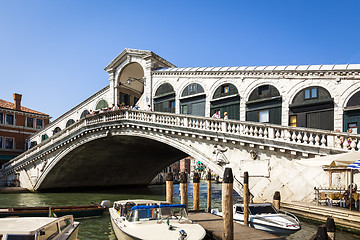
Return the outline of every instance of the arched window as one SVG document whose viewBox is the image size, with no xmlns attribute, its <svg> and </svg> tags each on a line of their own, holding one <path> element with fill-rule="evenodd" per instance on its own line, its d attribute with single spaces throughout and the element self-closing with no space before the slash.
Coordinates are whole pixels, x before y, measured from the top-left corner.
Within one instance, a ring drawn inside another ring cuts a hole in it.
<svg viewBox="0 0 360 240">
<path fill-rule="evenodd" d="M 66 124 L 66 127 L 68 127 L 75 123 L 76 122 L 72 119 L 69 119 Z"/>
<path fill-rule="evenodd" d="M 49 138 L 47 134 L 43 134 L 41 137 L 41 141 L 44 141 Z"/>
<path fill-rule="evenodd" d="M 334 130 L 334 103 L 333 99 L 330 94 L 325 88 L 318 86 L 312 86 L 303 89 L 296 94 L 292 102 L 289 107 L 289 125 L 292 126 L 314 128 L 319 129 L 330 130 Z"/>
<path fill-rule="evenodd" d="M 86 117 L 86 115 L 90 114 L 88 110 L 84 110 L 81 115 L 80 118 L 81 119 Z"/>
<path fill-rule="evenodd" d="M 281 124 L 281 117 L 282 99 L 279 92 L 275 86 L 269 85 L 263 85 L 256 88 L 252 91 L 246 104 L 247 108 L 246 109 L 246 120 L 249 121 L 269 123 L 277 124 Z"/>
<path fill-rule="evenodd" d="M 57 127 L 53 130 L 53 134 L 55 134 L 61 131 L 61 128 L 60 127 Z"/>
<path fill-rule="evenodd" d="M 175 93 L 174 89 L 172 85 L 168 83 L 164 83 L 156 90 L 154 98 L 154 111 L 165 112 L 175 113 Z"/>
<path fill-rule="evenodd" d="M 96 110 L 99 110 L 104 108 L 108 108 L 109 105 L 108 105 L 107 101 L 102 99 L 102 100 L 99 101 L 96 106 Z"/>
<path fill-rule="evenodd" d="M 344 108 L 343 127 L 344 131 L 348 131 L 350 128 L 352 131 L 352 133 L 358 134 L 360 131 L 359 127 L 360 125 L 360 91 L 358 91 L 352 96 L 351 97 L 347 103 L 346 107 Z"/>
<path fill-rule="evenodd" d="M 229 119 L 239 120 L 240 118 L 240 97 L 237 89 L 234 85 L 229 83 L 225 83 L 218 87 L 214 93 L 211 103 L 210 117 L 214 114 L 216 110 L 219 110 L 222 119 L 224 117 L 224 113 L 227 112 Z"/>
<path fill-rule="evenodd" d="M 205 116 L 205 104 L 206 96 L 203 87 L 199 84 L 195 83 L 191 83 L 184 89 L 181 95 L 180 102 L 180 112 L 181 114 L 185 114 L 201 116 Z"/>
</svg>

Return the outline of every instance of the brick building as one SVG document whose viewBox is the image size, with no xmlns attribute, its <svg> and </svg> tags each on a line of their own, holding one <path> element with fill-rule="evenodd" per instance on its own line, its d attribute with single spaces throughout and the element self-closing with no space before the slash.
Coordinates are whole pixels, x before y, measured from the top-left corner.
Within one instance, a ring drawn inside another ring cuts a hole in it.
<svg viewBox="0 0 360 240">
<path fill-rule="evenodd" d="M 0 99 L 0 165 L 1 165 L 20 154 L 26 150 L 30 147 L 27 143 L 27 138 L 34 133 L 48 124 L 49 124 L 50 116 L 46 114 L 21 106 L 22 95 L 14 93 L 14 103 L 13 103 Z"/>
</svg>

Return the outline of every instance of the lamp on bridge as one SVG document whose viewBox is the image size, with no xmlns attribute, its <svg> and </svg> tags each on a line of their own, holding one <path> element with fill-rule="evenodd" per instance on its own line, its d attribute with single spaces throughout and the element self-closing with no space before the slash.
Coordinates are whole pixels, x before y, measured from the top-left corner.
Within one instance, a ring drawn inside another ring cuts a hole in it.
<svg viewBox="0 0 360 240">
<path fill-rule="evenodd" d="M 145 85 L 146 85 L 145 82 L 145 77 L 140 78 L 130 77 L 129 77 L 127 81 L 125 82 L 130 85 L 132 82 L 137 81 Z"/>
</svg>

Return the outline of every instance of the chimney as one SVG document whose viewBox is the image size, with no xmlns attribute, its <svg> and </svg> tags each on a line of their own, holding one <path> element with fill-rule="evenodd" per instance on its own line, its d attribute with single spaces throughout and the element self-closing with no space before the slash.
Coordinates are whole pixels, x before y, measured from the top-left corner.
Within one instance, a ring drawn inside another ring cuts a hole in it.
<svg viewBox="0 0 360 240">
<path fill-rule="evenodd" d="M 14 98 L 15 108 L 13 109 L 17 110 L 21 110 L 21 101 L 22 95 L 20 94 L 14 93 L 13 96 Z"/>
</svg>

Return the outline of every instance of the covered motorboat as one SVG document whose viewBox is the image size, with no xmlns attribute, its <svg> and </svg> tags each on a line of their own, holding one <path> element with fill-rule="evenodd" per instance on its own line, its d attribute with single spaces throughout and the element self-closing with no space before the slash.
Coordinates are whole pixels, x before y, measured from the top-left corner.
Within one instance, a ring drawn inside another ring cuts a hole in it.
<svg viewBox="0 0 360 240">
<path fill-rule="evenodd" d="M 188 219 L 185 205 L 181 204 L 171 204 L 164 202 L 149 200 L 127 200 L 114 202 L 113 208 L 109 209 L 112 224 L 115 234 L 118 239 L 147 239 L 162 240 L 175 239 L 200 240 L 204 238 L 206 233 L 204 228 Z"/>
<path fill-rule="evenodd" d="M 265 231 L 279 236 L 287 236 L 296 232 L 301 229 L 300 222 L 296 216 L 290 213 L 282 211 L 277 211 L 271 203 L 254 203 L 249 205 L 249 226 L 259 230 Z M 233 207 L 233 217 L 234 221 L 244 225 L 244 208 L 243 204 L 235 204 Z M 222 216 L 222 214 L 215 209 L 211 213 Z"/>
</svg>

